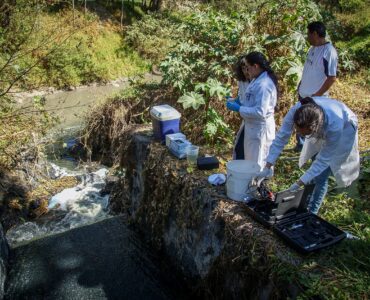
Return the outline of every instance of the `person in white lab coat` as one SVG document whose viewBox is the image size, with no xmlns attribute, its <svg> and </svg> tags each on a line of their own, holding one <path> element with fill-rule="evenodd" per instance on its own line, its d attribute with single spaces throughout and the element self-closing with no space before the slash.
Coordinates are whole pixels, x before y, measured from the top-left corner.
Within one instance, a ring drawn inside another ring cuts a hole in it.
<svg viewBox="0 0 370 300">
<path fill-rule="evenodd" d="M 233 67 L 234 75 L 238 83 L 238 94 L 236 98 L 226 97 L 227 101 L 235 101 L 237 104 L 242 105 L 242 103 L 246 103 L 247 89 L 250 83 L 249 76 L 244 67 L 246 63 L 245 60 L 246 55 L 243 55 L 238 58 L 238 60 Z M 244 128 L 245 124 L 243 120 L 235 139 L 236 142 L 234 146 L 233 153 L 233 159 L 236 160 L 240 159 L 244 159 Z M 243 135 L 241 138 L 241 133 Z"/>
<path fill-rule="evenodd" d="M 301 176 L 299 180 L 290 187 L 291 192 L 297 190 L 302 186 L 311 183 L 315 184 L 312 196 L 309 200 L 308 207 L 309 211 L 316 214 L 319 209 L 326 194 L 328 186 L 328 178 L 331 173 L 335 176 L 338 186 L 348 186 L 359 176 L 360 163 L 358 147 L 358 123 L 356 115 L 343 103 L 339 101 L 325 97 L 306 97 L 292 107 L 285 117 L 282 126 L 277 135 L 270 148 L 265 169 L 260 173 L 259 177 L 268 177 L 273 175 L 271 169 L 284 147 L 288 142 L 294 128 L 301 134 L 307 138 L 302 150 L 299 162 L 300 167 L 316 154 L 316 157 L 307 171 Z"/>
<path fill-rule="evenodd" d="M 270 146 L 275 136 L 275 129 L 274 112 L 277 101 L 277 94 L 278 89 L 277 78 L 264 55 L 258 52 L 252 52 L 240 58 L 241 69 L 245 77 L 252 80 L 247 87 L 243 95 L 239 96 L 239 102 L 228 100 L 226 105 L 229 110 L 239 112 L 243 120 L 237 136 L 234 151 L 234 159 L 242 159 L 254 161 L 259 164 L 262 169 L 265 164 L 265 160 Z"/>
</svg>

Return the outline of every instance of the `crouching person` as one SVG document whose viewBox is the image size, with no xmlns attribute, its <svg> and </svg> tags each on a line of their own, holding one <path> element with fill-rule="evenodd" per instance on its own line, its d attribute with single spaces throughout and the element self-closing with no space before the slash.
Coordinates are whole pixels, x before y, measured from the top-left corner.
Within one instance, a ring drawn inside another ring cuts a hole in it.
<svg viewBox="0 0 370 300">
<path fill-rule="evenodd" d="M 268 176 L 272 174 L 271 168 L 274 164 L 284 147 L 288 142 L 293 131 L 294 127 L 298 133 L 306 137 L 299 161 L 299 167 L 306 163 L 309 159 L 316 155 L 315 159 L 308 170 L 301 176 L 299 180 L 290 187 L 291 192 L 305 185 L 311 183 L 315 184 L 314 190 L 308 204 L 308 210 L 316 215 L 326 194 L 328 186 L 328 178 L 332 173 L 336 179 L 338 186 L 347 187 L 358 177 L 360 165 L 359 161 L 357 119 L 356 115 L 342 102 L 324 97 L 308 97 L 303 99 L 292 107 L 285 117 L 281 128 L 271 146 L 266 161 L 265 169 L 261 172 L 262 176 Z"/>
</svg>

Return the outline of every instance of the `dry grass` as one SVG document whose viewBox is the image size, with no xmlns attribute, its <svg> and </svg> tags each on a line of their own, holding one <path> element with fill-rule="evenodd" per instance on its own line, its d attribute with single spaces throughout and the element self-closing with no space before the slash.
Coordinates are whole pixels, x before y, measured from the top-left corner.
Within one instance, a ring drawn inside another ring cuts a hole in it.
<svg viewBox="0 0 370 300">
<path fill-rule="evenodd" d="M 141 84 L 132 85 L 133 95 L 127 96 L 123 94 L 109 100 L 101 106 L 95 108 L 88 118 L 86 128 L 84 132 L 85 144 L 95 159 L 103 159 L 103 162 L 113 162 L 118 150 L 122 148 L 119 139 L 127 125 L 150 122 L 150 115 L 149 111 L 151 106 L 166 103 L 171 105 L 181 112 L 181 129 L 192 143 L 204 146 L 213 153 L 231 153 L 230 142 L 230 137 L 221 137 L 216 145 L 208 145 L 203 132 L 206 123 L 204 106 L 196 110 L 190 109 L 184 110 L 177 102 L 179 95 L 168 86 L 151 84 Z M 338 80 L 332 90 L 332 97 L 344 102 L 356 113 L 359 119 L 359 140 L 360 150 L 370 149 L 370 108 L 369 88 L 366 84 L 365 74 L 358 74 L 353 76 L 348 76 Z M 224 100 L 211 99 L 213 108 L 222 116 L 233 132 L 237 132 L 241 122 L 240 115 L 226 110 Z M 284 92 L 279 100 L 279 111 L 275 117 L 278 126 L 282 123 L 283 117 L 295 101 L 294 95 Z"/>
<path fill-rule="evenodd" d="M 361 285 L 367 282 L 367 277 L 363 276 L 362 265 L 354 261 L 346 251 L 352 247 L 348 242 L 326 251 L 323 255 L 314 255 L 305 260 L 289 250 L 269 232 L 264 230 L 247 215 L 240 205 L 227 200 L 226 197 L 216 197 L 218 201 L 209 220 L 217 220 L 225 223 L 225 242 L 224 247 L 202 289 L 208 290 L 210 296 L 226 296 L 224 285 L 227 278 L 234 278 L 233 284 L 244 283 L 243 295 L 256 295 L 257 287 L 264 288 L 264 284 L 271 279 L 273 287 L 267 286 L 273 295 L 287 297 L 284 290 L 291 282 L 298 286 L 308 288 L 307 293 L 312 296 L 319 294 L 326 295 L 334 292 L 341 296 L 360 294 L 359 298 L 366 294 L 366 288 Z M 135 149 L 127 135 L 131 135 L 135 128 L 134 123 L 150 122 L 149 109 L 152 105 L 167 103 L 173 106 L 181 112 L 182 130 L 192 142 L 202 145 L 201 153 L 216 154 L 221 160 L 220 172 L 224 172 L 224 162 L 231 158 L 231 150 L 225 146 L 204 145 L 202 107 L 197 111 L 190 109 L 185 111 L 176 103 L 178 96 L 169 88 L 161 85 L 148 87 L 142 85 L 135 88 L 140 90 L 140 94 L 133 97 L 117 97 L 94 111 L 89 122 L 92 126 L 87 129 L 86 142 L 95 148 L 97 156 L 104 157 L 127 171 L 126 178 L 136 177 L 135 163 L 127 158 L 133 157 Z M 159 249 L 163 242 L 163 235 L 168 225 L 169 218 L 176 214 L 176 224 L 181 230 L 175 242 L 186 245 L 186 230 L 197 230 L 206 219 L 202 211 L 206 196 L 218 194 L 204 181 L 210 173 L 196 170 L 191 173 L 186 172 L 185 163 L 174 158 L 161 146 L 154 144 L 149 147 L 149 157 L 144 166 L 146 177 L 151 179 L 146 183 L 145 195 L 150 195 L 149 202 L 137 209 L 137 222 L 142 222 Z M 365 77 L 361 74 L 353 77 L 344 77 L 337 82 L 332 91 L 332 97 L 343 101 L 358 115 L 360 122 L 359 134 L 361 149 L 368 149 L 370 139 L 367 128 L 370 124 L 370 118 L 368 100 L 368 87 L 363 82 Z M 279 180 L 275 182 L 280 190 L 291 180 L 301 172 L 291 163 L 281 162 L 276 171 Z M 121 204 L 120 210 L 126 212 L 133 211 L 131 194 L 127 192 L 130 185 L 130 180 L 124 180 L 115 195 Z M 239 127 L 240 119 L 237 114 L 226 111 L 223 101 L 214 101 L 214 107 L 235 130 Z M 276 116 L 279 124 L 286 111 L 294 101 L 294 96 L 285 93 L 281 98 L 282 111 Z M 351 250 L 362 255 L 365 242 L 361 240 Z M 342 259 L 347 261 L 343 264 L 347 271 L 337 270 L 338 261 Z M 351 282 L 356 284 L 354 288 L 341 288 Z M 204 193 L 197 194 L 192 191 L 202 189 Z M 279 174 L 290 174 L 289 178 L 285 176 Z M 357 276 L 363 277 L 357 281 Z M 256 283 L 257 276 L 260 281 Z"/>
<path fill-rule="evenodd" d="M 22 205 L 20 204 L 20 200 L 16 198 L 15 199 L 9 200 L 8 208 L 9 207 L 11 209 L 16 210 L 20 210 L 22 209 Z"/>
<path fill-rule="evenodd" d="M 187 170 L 187 161 L 181 161 L 170 155 L 167 149 L 158 143 L 151 143 L 147 148 L 135 141 L 142 140 L 120 137 L 129 143 L 127 158 L 121 161 L 119 168 L 125 168 L 126 176 L 110 195 L 116 209 L 127 214 L 130 220 L 148 236 L 156 248 L 168 247 L 168 243 L 180 261 L 191 253 L 196 259 L 206 254 L 197 251 L 204 248 L 203 241 L 209 239 L 213 241 L 207 249 L 212 267 L 200 282 L 199 293 L 206 299 L 222 299 L 235 298 L 250 299 L 258 297 L 261 290 L 267 290 L 268 295 L 274 299 L 287 298 L 290 292 L 301 292 L 302 297 L 337 295 L 337 299 L 348 298 L 366 299 L 368 277 L 365 271 L 366 257 L 362 257 L 366 252 L 366 241 L 343 241 L 338 245 L 316 254 L 302 257 L 285 245 L 271 230 L 267 230 L 249 216 L 242 204 L 226 198 L 224 187 L 211 187 L 206 179 L 214 171 Z M 130 126 L 130 131 L 126 131 L 123 135 L 142 135 L 145 128 L 147 134 L 150 126 L 141 127 Z M 133 182 L 133 177 L 142 180 L 142 193 L 137 188 L 137 181 Z M 217 243 L 222 244 L 222 249 L 217 253 Z M 146 155 L 138 155 L 138 151 L 145 151 Z M 223 164 L 217 172 L 224 172 Z M 351 253 L 357 256 L 355 261 Z M 207 152 L 212 149 L 202 148 Z M 285 172 L 291 174 L 291 169 Z M 358 209 L 354 207 L 351 211 Z"/>
<path fill-rule="evenodd" d="M 104 104 L 99 105 L 93 108 L 92 112 L 87 116 L 86 125 L 82 133 L 82 140 L 87 151 L 88 158 L 95 160 L 99 160 L 106 165 L 111 165 L 120 161 L 121 154 L 126 150 L 127 141 L 122 139 L 123 134 L 133 124 L 141 124 L 150 121 L 149 109 L 152 105 L 167 103 L 176 107 L 174 99 L 178 98 L 173 96 L 172 91 L 167 89 L 163 86 L 154 84 L 144 84 L 138 83 L 135 87 L 134 95 L 127 93 L 124 95 L 119 95 L 107 100 Z"/>
<path fill-rule="evenodd" d="M 334 98 L 342 101 L 355 112 L 358 117 L 359 121 L 359 142 L 360 150 L 369 150 L 370 148 L 370 88 L 366 81 L 366 74 L 360 74 L 348 75 L 342 78 L 339 78 L 333 87 L 331 95 Z"/>
<path fill-rule="evenodd" d="M 290 250 L 268 230 L 264 228 L 249 217 L 242 205 L 226 198 L 223 187 L 213 187 L 209 185 L 206 179 L 215 170 L 207 171 L 194 170 L 189 173 L 186 161 L 181 161 L 169 154 L 165 147 L 157 143 L 150 144 L 147 149 L 148 157 L 143 161 L 134 155 L 144 145 L 131 141 L 129 148 L 131 152 L 130 160 L 125 160 L 120 167 L 126 169 L 126 178 L 138 177 L 138 168 L 137 163 L 143 163 L 143 186 L 144 194 L 136 194 L 137 190 L 132 188 L 132 180 L 124 179 L 111 195 L 111 200 L 118 210 L 134 217 L 128 219 L 144 230 L 156 249 L 162 249 L 165 245 L 165 236 L 173 234 L 173 238 L 170 242 L 176 245 L 177 260 L 189 255 L 189 251 L 203 257 L 213 266 L 201 283 L 201 290 L 208 290 L 209 298 L 216 299 L 227 298 L 235 292 L 234 296 L 241 292 L 245 299 L 253 295 L 257 295 L 267 280 L 272 274 L 271 264 L 273 259 L 295 265 L 301 263 L 301 258 Z M 284 290 L 281 278 L 276 277 L 274 291 L 277 295 Z M 212 240 L 207 247 L 208 254 L 202 253 L 203 243 L 208 239 Z M 231 277 L 236 279 L 231 286 L 226 287 Z M 217 252 L 219 245 L 222 245 L 221 253 Z M 199 266 L 199 272 L 205 272 L 203 268 Z M 131 161 L 135 157 L 141 162 Z"/>
<path fill-rule="evenodd" d="M 66 188 L 69 188 L 77 185 L 78 183 L 77 179 L 75 177 L 71 176 L 64 176 L 66 177 L 62 177 L 55 180 L 40 180 L 39 185 L 34 189 L 27 194 L 27 202 L 31 202 L 37 200 L 47 200 L 53 195 L 60 192 L 61 191 Z"/>
</svg>

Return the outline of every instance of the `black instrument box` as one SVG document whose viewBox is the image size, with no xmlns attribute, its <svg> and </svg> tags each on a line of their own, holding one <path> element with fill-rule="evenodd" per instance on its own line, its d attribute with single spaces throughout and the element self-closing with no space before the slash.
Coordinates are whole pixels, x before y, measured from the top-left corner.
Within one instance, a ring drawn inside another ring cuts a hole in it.
<svg viewBox="0 0 370 300">
<path fill-rule="evenodd" d="M 249 214 L 262 224 L 267 227 L 271 227 L 279 221 L 286 217 L 293 216 L 297 215 L 297 211 L 301 204 L 302 195 L 306 191 L 302 189 L 294 193 L 287 191 L 280 192 L 275 195 L 275 201 L 254 199 L 247 203 L 247 209 Z"/>
<path fill-rule="evenodd" d="M 307 211 L 307 202 L 313 191 L 314 185 L 309 185 L 304 189 L 298 190 L 297 192 L 283 191 L 275 195 L 275 201 L 263 200 L 252 200 L 246 204 L 247 211 L 251 216 L 264 225 L 268 227 L 272 227 L 273 231 L 285 241 L 290 246 L 302 254 L 307 254 L 334 244 L 345 238 L 346 234 L 341 230 L 318 216 Z"/>
<path fill-rule="evenodd" d="M 197 166 L 199 170 L 210 170 L 219 168 L 219 163 L 218 159 L 214 156 L 210 156 L 212 157 L 201 157 L 197 159 Z"/>
</svg>

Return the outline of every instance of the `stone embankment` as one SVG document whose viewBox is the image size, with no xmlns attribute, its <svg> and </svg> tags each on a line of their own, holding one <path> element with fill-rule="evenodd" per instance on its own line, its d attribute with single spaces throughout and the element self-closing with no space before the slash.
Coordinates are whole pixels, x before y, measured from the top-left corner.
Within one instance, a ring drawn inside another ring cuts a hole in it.
<svg viewBox="0 0 370 300">
<path fill-rule="evenodd" d="M 302 257 L 288 248 L 269 230 L 264 228 L 249 217 L 242 203 L 235 202 L 227 199 L 224 186 L 214 187 L 208 183 L 207 178 L 212 172 L 195 170 L 189 173 L 185 161 L 178 160 L 170 154 L 165 146 L 152 140 L 150 126 L 134 126 L 124 132 L 122 138 L 125 142 L 117 160 L 125 175 L 116 181 L 112 189 L 111 204 L 113 210 L 126 214 L 130 222 L 147 237 L 155 248 L 162 251 L 184 276 L 196 281 L 198 292 L 210 298 L 222 298 L 267 299 L 271 297 L 295 297 L 300 291 L 288 278 L 278 272 L 279 266 L 286 265 L 296 268 L 302 263 Z"/>
<path fill-rule="evenodd" d="M 9 251 L 9 247 L 2 227 L 0 224 L 0 299 L 3 299 L 4 295 L 4 288 L 7 275 L 8 267 Z"/>
</svg>

